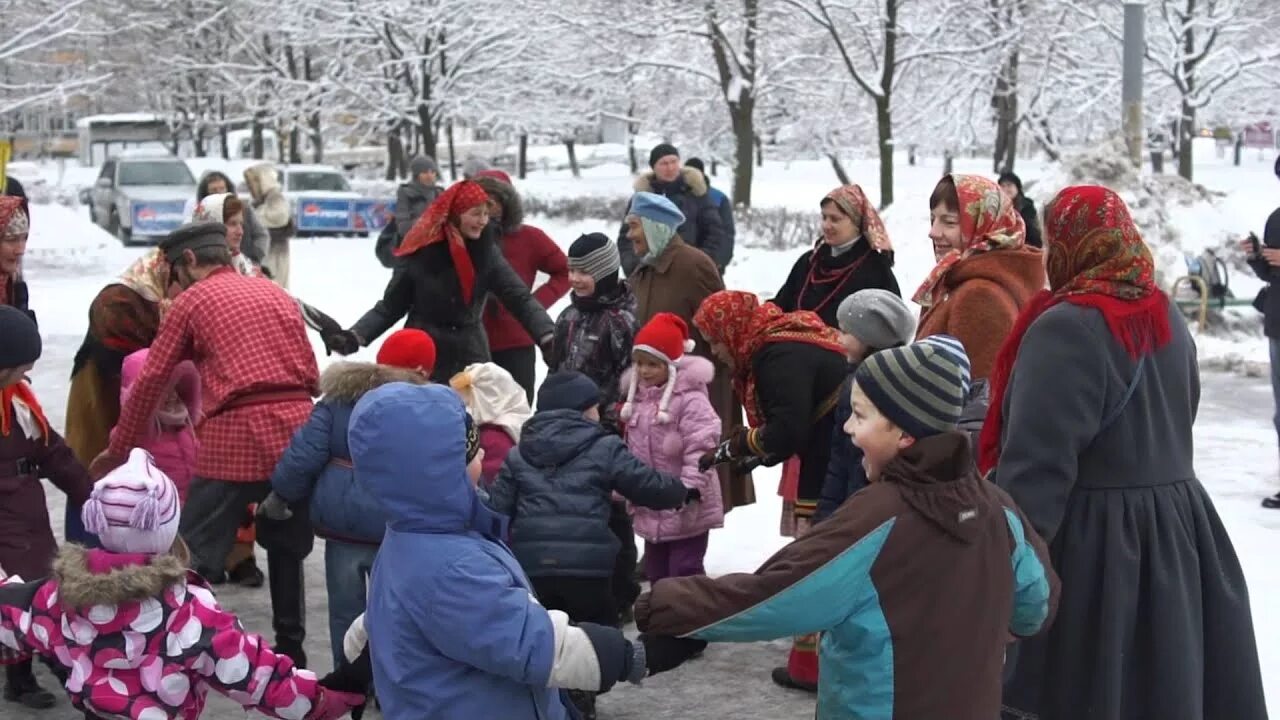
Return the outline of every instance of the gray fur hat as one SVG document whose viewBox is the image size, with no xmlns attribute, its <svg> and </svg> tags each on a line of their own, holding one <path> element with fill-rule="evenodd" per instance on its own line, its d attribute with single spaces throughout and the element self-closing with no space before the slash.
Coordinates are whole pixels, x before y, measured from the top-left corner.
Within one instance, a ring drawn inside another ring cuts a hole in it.
<svg viewBox="0 0 1280 720">
<path fill-rule="evenodd" d="M 428 155 L 420 155 L 413 158 L 410 163 L 410 171 L 411 177 L 416 179 L 419 174 L 426 172 L 434 172 L 439 173 L 437 161 L 432 157 Z"/>
<path fill-rule="evenodd" d="M 845 298 L 838 307 L 837 318 L 840 330 L 855 337 L 875 351 L 908 344 L 913 339 L 917 322 L 905 302 L 895 293 L 881 289 L 864 289 Z"/>
</svg>

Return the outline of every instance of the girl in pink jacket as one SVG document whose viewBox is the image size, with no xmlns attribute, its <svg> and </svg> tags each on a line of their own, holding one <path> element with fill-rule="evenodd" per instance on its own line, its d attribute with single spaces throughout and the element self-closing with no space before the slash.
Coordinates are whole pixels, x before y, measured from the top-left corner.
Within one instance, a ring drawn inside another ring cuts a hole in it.
<svg viewBox="0 0 1280 720">
<path fill-rule="evenodd" d="M 147 435 L 138 446 L 150 453 L 157 467 L 172 479 L 178 490 L 180 503 L 184 504 L 194 472 L 198 445 L 194 429 L 201 413 L 201 381 L 195 365 L 190 361 L 182 361 L 169 379 L 169 391 L 165 400 L 157 411 Z M 132 353 L 124 359 L 121 371 L 121 408 L 125 405 L 133 386 L 146 361 L 148 350 L 144 349 Z"/>
<path fill-rule="evenodd" d="M 673 313 L 658 313 L 635 336 L 632 365 L 621 378 L 629 394 L 621 412 L 629 448 L 638 459 L 661 472 L 680 477 L 686 487 L 700 492 L 700 499 L 678 510 L 653 510 L 631 505 L 636 533 L 645 539 L 644 572 L 650 583 L 664 578 L 705 574 L 704 563 L 710 529 L 723 527 L 724 512 L 719 481 L 714 470 L 699 471 L 699 456 L 714 450 L 720 438 L 721 422 L 708 397 L 708 385 L 714 377 L 714 367 L 708 359 L 686 354 L 693 349 L 687 324 Z"/>
</svg>

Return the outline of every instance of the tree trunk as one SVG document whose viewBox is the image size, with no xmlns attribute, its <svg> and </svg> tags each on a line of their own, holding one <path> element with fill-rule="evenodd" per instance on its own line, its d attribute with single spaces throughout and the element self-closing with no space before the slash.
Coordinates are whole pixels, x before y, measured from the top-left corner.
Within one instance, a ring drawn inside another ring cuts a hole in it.
<svg viewBox="0 0 1280 720">
<path fill-rule="evenodd" d="M 309 118 L 310 136 L 313 153 L 313 162 L 317 164 L 323 163 L 324 151 L 323 146 L 324 144 L 322 130 L 321 117 L 319 112 L 312 112 Z"/>
<path fill-rule="evenodd" d="M 1193 178 L 1193 140 L 1195 133 L 1196 107 L 1189 102 L 1197 87 L 1198 53 L 1195 44 L 1195 32 L 1192 24 L 1188 23 L 1184 28 L 1182 73 L 1185 85 L 1181 90 L 1181 115 L 1179 119 L 1178 146 L 1178 175 L 1190 182 Z M 1196 13 L 1196 0 L 1187 0 L 1185 17 L 1194 18 Z"/>
<path fill-rule="evenodd" d="M 253 159 L 259 160 L 263 159 L 264 151 L 263 132 L 263 128 L 260 116 L 256 114 L 251 125 L 251 155 Z"/>
<path fill-rule="evenodd" d="M 628 151 L 629 169 L 631 174 L 634 175 L 638 174 L 639 168 L 634 134 L 630 134 L 628 142 Z"/>
<path fill-rule="evenodd" d="M 827 156 L 834 172 L 838 178 L 838 182 L 842 185 L 848 185 L 853 183 L 838 156 L 835 152 L 828 152 Z"/>
<path fill-rule="evenodd" d="M 457 161 L 455 151 L 454 133 L 452 119 L 446 123 L 446 136 L 451 180 L 456 181 L 458 178 Z"/>
<path fill-rule="evenodd" d="M 894 143 L 892 135 L 892 121 L 888 95 L 875 99 L 876 111 L 879 157 L 880 211 L 888 208 L 894 202 Z"/>
<path fill-rule="evenodd" d="M 996 133 L 994 146 L 993 169 L 995 173 L 1014 171 L 1017 149 L 1017 134 L 1019 123 L 1017 89 L 1019 58 L 1019 53 L 1015 49 L 1006 61 L 997 80 L 992 100 L 992 105 L 995 111 Z"/>
<path fill-rule="evenodd" d="M 420 153 L 436 158 L 438 141 L 436 129 L 431 118 L 430 106 L 424 102 L 420 102 L 418 106 L 418 133 L 421 139 Z"/>
<path fill-rule="evenodd" d="M 527 177 L 528 161 L 527 153 L 528 147 L 528 137 L 527 133 L 522 133 L 519 137 L 517 168 L 517 174 L 519 179 L 523 180 Z"/>
<path fill-rule="evenodd" d="M 219 122 L 218 132 L 221 152 L 221 157 L 225 160 L 230 160 L 230 152 L 227 125 L 226 124 L 226 109 L 225 96 L 220 94 L 218 101 L 219 108 L 218 112 Z"/>
<path fill-rule="evenodd" d="M 1182 103 L 1182 113 L 1179 126 L 1178 171 L 1179 176 L 1189 181 L 1193 180 L 1193 142 L 1195 135 L 1195 127 L 1196 109 L 1185 96 Z"/>
<path fill-rule="evenodd" d="M 299 129 L 296 124 L 291 127 L 289 134 L 289 162 L 293 164 L 301 164 L 302 160 L 302 156 L 300 144 L 301 134 Z"/>
<path fill-rule="evenodd" d="M 752 201 L 751 195 L 754 170 L 753 157 L 755 150 L 754 143 L 756 136 L 754 125 L 754 96 L 747 92 L 743 92 L 738 103 L 729 106 L 735 139 L 734 176 L 732 200 L 735 207 L 750 208 Z"/>
<path fill-rule="evenodd" d="M 944 150 L 943 158 L 944 162 L 943 175 L 952 175 L 954 168 L 954 156 L 951 150 L 949 149 Z"/>
<path fill-rule="evenodd" d="M 387 143 L 388 159 L 385 177 L 386 181 L 394 181 L 400 178 L 400 169 L 404 161 L 404 151 L 403 144 L 398 128 L 390 128 L 387 134 Z"/>
<path fill-rule="evenodd" d="M 763 143 L 761 137 L 756 134 L 754 141 L 756 161 L 755 166 L 758 167 L 763 167 L 765 159 L 763 149 Z"/>
<path fill-rule="evenodd" d="M 573 178 L 581 178 L 580 169 L 576 155 L 575 140 L 571 138 L 564 141 L 566 148 L 571 171 Z"/>
</svg>

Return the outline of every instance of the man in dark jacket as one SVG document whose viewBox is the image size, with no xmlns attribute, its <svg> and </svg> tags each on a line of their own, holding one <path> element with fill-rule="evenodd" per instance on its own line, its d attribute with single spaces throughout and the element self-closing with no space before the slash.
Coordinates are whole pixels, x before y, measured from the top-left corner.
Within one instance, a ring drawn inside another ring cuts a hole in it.
<svg viewBox="0 0 1280 720">
<path fill-rule="evenodd" d="M 530 580 L 541 604 L 549 610 L 563 610 L 573 622 L 617 626 L 620 609 L 616 607 L 612 579 L 620 543 L 610 528 L 611 494 L 616 491 L 636 504 L 655 509 L 675 509 L 699 497 L 696 491 L 687 489 L 678 478 L 666 476 L 640 462 L 628 449 L 622 439 L 599 424 L 599 387 L 581 372 L 562 372 L 549 375 L 538 392 L 538 412 L 524 425 L 518 446 L 511 452 L 489 492 L 488 507 L 511 518 L 510 546 Z M 594 696 L 574 693 L 574 701 L 585 716 L 594 718 Z"/>
<path fill-rule="evenodd" d="M 397 191 L 395 221 L 398 238 L 403 238 L 425 210 L 444 190 L 437 184 L 438 176 L 438 165 L 433 157 L 425 155 L 414 157 L 410 164 L 411 180 L 401 185 Z"/>
<path fill-rule="evenodd" d="M 679 208 L 685 219 L 676 231 L 684 242 L 697 248 L 711 257 L 722 274 L 732 258 L 732 244 L 721 221 L 720 211 L 714 203 L 702 173 L 693 167 L 681 167 L 678 150 L 670 144 L 663 143 L 654 147 L 650 154 L 651 172 L 641 174 L 633 184 L 636 192 L 650 192 L 664 196 Z M 628 229 L 624 220 L 618 235 L 618 245 L 623 269 L 629 277 L 640 263 L 627 236 Z"/>
<path fill-rule="evenodd" d="M 1043 243 L 1038 218 L 1034 202 L 1024 194 L 1022 182 L 1017 174 L 1007 171 L 1000 174 L 998 181 L 999 186 L 1006 196 L 1014 203 L 1024 220 L 1026 228 L 1026 244 L 1038 248 L 1042 247 Z"/>
<path fill-rule="evenodd" d="M 694 157 L 685 162 L 686 167 L 697 169 L 700 173 L 708 189 L 708 193 L 712 200 L 713 205 L 717 208 L 727 245 L 727 255 L 731 260 L 736 241 L 736 232 L 733 202 L 725 193 L 712 185 L 706 173 L 704 162 L 700 158 Z"/>
<path fill-rule="evenodd" d="M 1253 305 L 1264 314 L 1264 330 L 1270 345 L 1270 368 L 1275 406 L 1274 424 L 1280 437 L 1280 292 L 1271 286 L 1280 281 L 1280 208 L 1277 208 L 1267 219 L 1261 244 L 1252 233 L 1243 243 L 1249 264 L 1259 278 L 1268 284 L 1260 293 Z M 1263 500 L 1262 505 L 1269 509 L 1280 509 L 1280 492 Z M 1280 158 L 1276 158 L 1275 173 L 1280 179 Z"/>
</svg>

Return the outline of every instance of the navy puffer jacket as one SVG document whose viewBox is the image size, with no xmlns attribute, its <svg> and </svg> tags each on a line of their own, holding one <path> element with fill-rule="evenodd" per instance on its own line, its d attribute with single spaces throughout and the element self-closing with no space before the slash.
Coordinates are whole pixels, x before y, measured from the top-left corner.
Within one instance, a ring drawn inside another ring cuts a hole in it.
<svg viewBox="0 0 1280 720">
<path fill-rule="evenodd" d="M 605 577 L 612 575 L 619 544 L 609 527 L 611 494 L 616 491 L 635 504 L 656 509 L 674 509 L 683 506 L 688 491 L 678 478 L 667 476 L 641 463 L 627 448 L 622 439 L 572 409 L 536 413 L 523 427 L 520 442 L 510 454 L 489 491 L 488 507 L 511 518 L 511 547 L 528 576 Z"/>
</svg>

